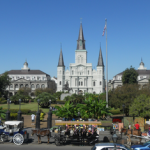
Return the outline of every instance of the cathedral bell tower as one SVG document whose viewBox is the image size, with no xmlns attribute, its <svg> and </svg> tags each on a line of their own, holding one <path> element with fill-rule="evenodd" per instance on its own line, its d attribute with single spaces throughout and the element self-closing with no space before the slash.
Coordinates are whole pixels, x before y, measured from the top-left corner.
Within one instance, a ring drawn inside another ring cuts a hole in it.
<svg viewBox="0 0 150 150">
<path fill-rule="evenodd" d="M 61 47 L 61 49 L 59 59 L 58 65 L 57 68 L 57 91 L 62 91 L 63 90 L 63 86 L 65 83 L 65 67 L 63 58 L 62 49 Z"/>
<path fill-rule="evenodd" d="M 87 62 L 87 52 L 85 48 L 85 42 L 83 32 L 82 23 L 80 23 L 80 27 L 79 34 L 77 42 L 77 48 L 75 52 L 75 63 L 78 64 L 86 64 Z"/>
</svg>

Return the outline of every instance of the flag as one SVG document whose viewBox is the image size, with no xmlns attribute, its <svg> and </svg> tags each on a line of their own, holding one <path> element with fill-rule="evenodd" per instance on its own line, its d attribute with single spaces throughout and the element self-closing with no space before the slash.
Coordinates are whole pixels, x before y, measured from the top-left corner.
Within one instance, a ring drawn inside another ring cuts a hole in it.
<svg viewBox="0 0 150 150">
<path fill-rule="evenodd" d="M 106 27 L 106 26 L 105 24 L 102 36 L 104 36 L 105 31 Z"/>
</svg>

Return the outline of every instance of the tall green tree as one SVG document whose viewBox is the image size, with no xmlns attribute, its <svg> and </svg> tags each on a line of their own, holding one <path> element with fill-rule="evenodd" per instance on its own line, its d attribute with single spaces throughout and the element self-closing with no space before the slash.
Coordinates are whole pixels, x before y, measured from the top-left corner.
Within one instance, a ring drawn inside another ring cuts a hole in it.
<svg viewBox="0 0 150 150">
<path fill-rule="evenodd" d="M 8 75 L 8 72 L 6 72 L 1 75 L 0 76 L 0 97 L 4 96 L 2 95 L 7 95 L 8 93 L 6 90 L 7 86 L 9 86 L 11 82 L 11 80 Z"/>
<path fill-rule="evenodd" d="M 150 110 L 149 112 L 150 108 L 150 97 L 146 95 L 142 94 L 141 95 L 134 99 L 133 103 L 132 104 L 129 108 L 129 113 L 132 117 L 133 115 L 135 116 L 146 117 L 150 117 Z"/>
<path fill-rule="evenodd" d="M 137 71 L 131 66 L 132 67 L 128 68 L 123 72 L 122 81 L 123 84 L 130 84 L 137 83 L 137 79 L 138 75 Z"/>
<path fill-rule="evenodd" d="M 49 105 L 49 100 L 51 100 L 51 103 L 55 103 L 56 101 L 55 97 L 49 93 L 45 92 L 44 92 L 40 94 L 35 98 L 36 102 L 39 98 L 40 100 L 39 105 L 44 108 L 45 108 L 49 107 L 50 103 Z"/>
</svg>

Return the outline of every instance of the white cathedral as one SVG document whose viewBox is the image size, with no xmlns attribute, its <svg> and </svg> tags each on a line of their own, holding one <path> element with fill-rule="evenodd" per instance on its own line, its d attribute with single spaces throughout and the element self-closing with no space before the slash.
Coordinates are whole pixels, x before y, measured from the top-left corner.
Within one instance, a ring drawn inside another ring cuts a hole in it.
<svg viewBox="0 0 150 150">
<path fill-rule="evenodd" d="M 93 71 L 92 67 L 92 63 L 87 63 L 87 51 L 85 47 L 85 43 L 82 26 L 82 22 L 80 25 L 79 36 L 77 42 L 77 48 L 75 51 L 75 63 L 71 63 L 70 66 L 70 70 L 66 70 L 65 72 L 65 67 L 63 58 L 62 49 L 61 49 L 60 53 L 59 60 L 57 68 L 57 91 L 63 91 L 64 83 L 65 85 L 68 81 L 69 87 L 70 88 L 72 88 L 72 93 L 77 93 L 75 94 L 82 93 L 94 93 L 99 94 L 105 92 L 105 83 L 104 66 L 101 48 L 100 49 L 98 61 L 97 66 L 97 70 L 94 69 Z"/>
</svg>

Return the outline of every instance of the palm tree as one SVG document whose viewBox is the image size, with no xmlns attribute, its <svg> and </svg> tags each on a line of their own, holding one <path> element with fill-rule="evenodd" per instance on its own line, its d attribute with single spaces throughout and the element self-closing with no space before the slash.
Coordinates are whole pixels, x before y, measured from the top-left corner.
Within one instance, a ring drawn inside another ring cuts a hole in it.
<svg viewBox="0 0 150 150">
<path fill-rule="evenodd" d="M 0 109 L 0 118 L 4 118 L 3 119 L 6 117 L 6 113 L 5 115 L 6 111 L 7 110 L 3 110 L 1 106 Z"/>
</svg>

